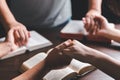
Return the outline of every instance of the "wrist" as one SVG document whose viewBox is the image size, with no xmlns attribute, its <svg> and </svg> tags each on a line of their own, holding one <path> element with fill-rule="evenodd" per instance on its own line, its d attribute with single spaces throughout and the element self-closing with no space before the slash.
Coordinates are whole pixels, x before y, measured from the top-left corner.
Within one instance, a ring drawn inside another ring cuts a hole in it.
<svg viewBox="0 0 120 80">
<path fill-rule="evenodd" d="M 11 20 L 9 21 L 2 21 L 2 23 L 6 31 L 7 31 L 12 28 L 12 26 L 16 23 L 18 22 L 15 20 Z"/>
<path fill-rule="evenodd" d="M 96 13 L 100 15 L 101 15 L 101 10 L 95 9 L 97 8 L 93 8 L 89 10 L 88 13 L 91 12 Z"/>
<path fill-rule="evenodd" d="M 98 59 L 99 55 L 100 52 L 91 48 L 87 47 L 89 48 L 86 50 L 87 55 L 86 53 L 86 59 L 87 61 L 86 62 L 91 64 L 95 64 Z"/>
<path fill-rule="evenodd" d="M 47 61 L 46 63 L 46 59 L 45 59 L 42 61 L 44 65 L 43 67 L 46 72 L 48 72 L 52 70 L 53 69 L 49 67 Z"/>
</svg>

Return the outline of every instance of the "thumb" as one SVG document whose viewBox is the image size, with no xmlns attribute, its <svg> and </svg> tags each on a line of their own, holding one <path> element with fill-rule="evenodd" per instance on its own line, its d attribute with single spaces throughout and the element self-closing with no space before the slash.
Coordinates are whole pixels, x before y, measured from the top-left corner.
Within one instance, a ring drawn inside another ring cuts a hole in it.
<svg viewBox="0 0 120 80">
<path fill-rule="evenodd" d="M 104 22 L 108 22 L 106 18 L 103 16 L 100 15 L 98 16 L 99 15 L 95 16 L 94 20 L 95 19 L 97 21 Z"/>
<path fill-rule="evenodd" d="M 7 34 L 6 40 L 10 42 L 14 42 L 14 34 L 13 36 L 14 30 L 12 29 L 10 29 Z"/>
</svg>

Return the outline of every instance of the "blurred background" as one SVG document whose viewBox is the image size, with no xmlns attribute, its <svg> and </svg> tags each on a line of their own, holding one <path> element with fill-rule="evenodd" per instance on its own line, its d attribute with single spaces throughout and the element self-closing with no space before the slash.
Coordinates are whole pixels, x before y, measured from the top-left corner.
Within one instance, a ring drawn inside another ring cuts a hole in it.
<svg viewBox="0 0 120 80">
<path fill-rule="evenodd" d="M 88 1 L 90 0 L 71 0 L 72 4 L 72 15 L 73 13 L 72 19 L 76 19 L 81 20 L 82 18 L 82 16 L 83 18 L 88 10 Z M 106 0 L 103 0 L 102 5 L 102 15 L 106 17 L 107 18 L 109 22 L 116 23 L 120 23 L 120 17 L 119 17 L 112 12 L 108 7 L 108 3 L 106 3 Z"/>
</svg>

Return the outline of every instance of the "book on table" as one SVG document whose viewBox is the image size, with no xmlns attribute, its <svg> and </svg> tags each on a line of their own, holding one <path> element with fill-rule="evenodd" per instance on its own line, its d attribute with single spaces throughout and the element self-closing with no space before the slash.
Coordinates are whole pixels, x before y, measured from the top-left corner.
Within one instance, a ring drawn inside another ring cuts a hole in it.
<svg viewBox="0 0 120 80">
<path fill-rule="evenodd" d="M 84 40 L 91 41 L 100 42 L 107 43 L 111 43 L 111 40 L 107 38 L 101 36 L 95 35 L 90 34 L 85 30 L 83 22 L 80 20 L 72 20 L 66 25 L 65 26 L 60 32 L 60 37 L 66 39 L 71 39 Z"/>
<path fill-rule="evenodd" d="M 27 49 L 28 50 L 31 51 L 42 48 L 49 46 L 53 45 L 52 44 L 52 42 L 38 33 L 35 31 L 30 31 L 30 33 L 31 37 L 30 37 L 28 42 L 26 46 L 23 46 L 12 52 L 11 52 L 5 56 L 1 57 L 1 60 L 4 59 L 12 57 L 18 55 L 25 53 Z M 1 38 L 0 37 L 0 42 L 4 41 L 5 39 L 5 37 Z"/>
<path fill-rule="evenodd" d="M 73 59 L 69 65 L 68 66 L 68 67 L 56 70 L 52 70 L 47 74 L 44 76 L 43 80 L 73 80 L 73 78 L 74 78 L 79 75 L 79 76 L 87 74 L 91 72 L 96 69 L 95 67 L 90 64 L 81 62 L 75 59 Z M 45 52 L 41 52 L 39 53 L 27 60 L 23 62 L 23 63 L 20 68 L 20 72 L 22 72 L 22 73 L 30 69 L 40 62 L 41 61 L 46 58 L 47 54 Z"/>
</svg>

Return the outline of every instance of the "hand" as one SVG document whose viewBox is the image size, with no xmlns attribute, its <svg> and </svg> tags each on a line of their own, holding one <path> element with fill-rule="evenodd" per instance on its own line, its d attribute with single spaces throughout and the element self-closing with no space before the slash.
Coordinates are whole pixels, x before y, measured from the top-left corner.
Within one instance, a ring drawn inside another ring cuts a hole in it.
<svg viewBox="0 0 120 80">
<path fill-rule="evenodd" d="M 89 32 L 95 35 L 105 36 L 113 30 L 115 25 L 111 23 L 108 23 L 107 19 L 105 17 L 101 16 L 94 16 L 96 17 L 92 18 L 92 21 L 95 22 L 94 26 L 89 28 L 91 32 Z"/>
<path fill-rule="evenodd" d="M 67 40 L 69 41 L 64 42 L 61 44 L 57 46 L 51 50 L 50 50 L 48 55 L 46 59 L 45 60 L 45 66 L 51 70 L 52 69 L 57 69 L 62 68 L 70 64 L 70 63 L 72 59 L 73 58 L 71 58 L 68 56 L 60 54 L 62 51 L 64 49 L 68 47 L 72 44 L 71 41 L 72 40 Z"/>
<path fill-rule="evenodd" d="M 84 25 L 84 26 L 89 33 L 91 34 L 93 31 L 92 30 L 94 29 L 90 29 L 95 27 L 95 23 L 97 23 L 93 20 L 93 16 L 94 17 L 102 14 L 100 13 L 102 12 L 92 9 L 91 10 L 90 9 L 84 18 L 83 16 L 83 20 L 82 18 Z"/>
<path fill-rule="evenodd" d="M 101 16 L 96 16 L 95 15 L 94 20 L 98 22 L 96 25 L 96 30 L 95 27 L 93 31 L 95 32 L 95 34 L 102 36 L 104 36 L 111 32 L 114 28 L 115 30 L 115 25 L 113 23 L 109 23 L 105 17 Z"/>
<path fill-rule="evenodd" d="M 28 32 L 26 28 L 23 24 L 22 24 L 16 21 L 16 22 L 13 23 L 9 25 L 10 29 L 12 29 L 13 27 L 14 31 L 15 42 L 18 42 L 16 44 L 20 46 L 26 45 L 30 36 L 29 30 Z"/>
<path fill-rule="evenodd" d="M 69 47 L 63 50 L 63 54 L 70 56 L 72 58 L 74 58 L 80 61 L 87 62 L 88 62 L 93 59 L 88 59 L 91 57 L 89 55 L 93 54 L 92 51 L 92 49 L 84 45 L 78 41 L 77 40 L 73 40 L 73 45 L 72 45 Z"/>
<path fill-rule="evenodd" d="M 7 42 L 11 44 L 11 51 L 13 51 L 20 47 L 20 46 L 16 44 L 19 42 L 16 41 L 14 36 L 15 30 L 16 29 L 10 29 L 8 32 L 7 36 L 5 40 L 5 42 Z"/>
</svg>

